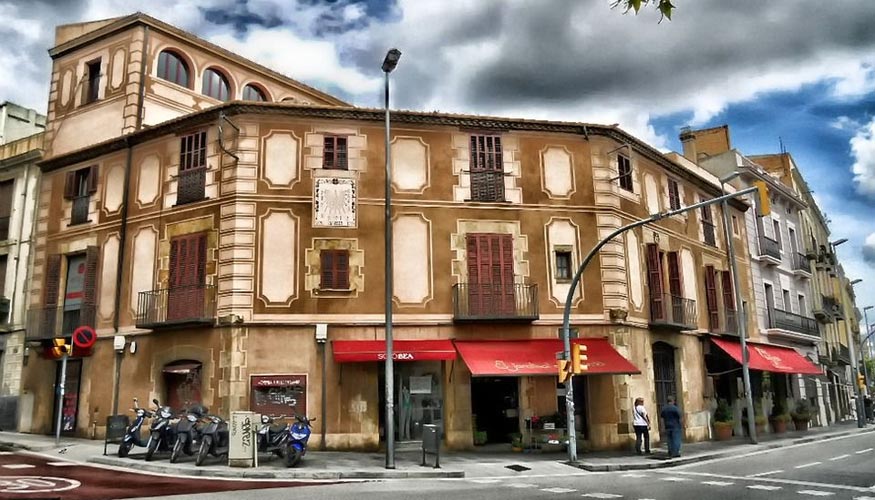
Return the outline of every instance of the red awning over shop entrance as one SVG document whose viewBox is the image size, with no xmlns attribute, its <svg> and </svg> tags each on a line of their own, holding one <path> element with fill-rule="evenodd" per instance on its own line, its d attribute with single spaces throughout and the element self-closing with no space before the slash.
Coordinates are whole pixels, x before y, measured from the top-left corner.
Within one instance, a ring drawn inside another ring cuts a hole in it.
<svg viewBox="0 0 875 500">
<path fill-rule="evenodd" d="M 456 358 L 456 352 L 450 340 L 394 340 L 393 345 L 393 360 L 401 361 L 452 360 Z M 338 340 L 332 342 L 334 358 L 337 363 L 349 362 L 372 362 L 385 360 L 385 340 Z"/>
<path fill-rule="evenodd" d="M 563 349 L 562 341 L 558 339 L 532 339 L 534 340 L 455 341 L 456 347 L 472 374 L 476 376 L 557 375 L 558 366 L 555 354 Z M 589 374 L 636 374 L 641 372 L 612 347 L 607 339 L 599 338 L 574 339 L 574 343 L 582 344 L 587 346 Z"/>
<path fill-rule="evenodd" d="M 748 342 L 749 362 L 750 369 L 779 373 L 796 374 L 808 374 L 817 375 L 822 374 L 822 370 L 791 348 L 772 345 Z M 740 342 L 720 338 L 711 338 L 714 343 L 738 362 L 743 362 Z"/>
</svg>

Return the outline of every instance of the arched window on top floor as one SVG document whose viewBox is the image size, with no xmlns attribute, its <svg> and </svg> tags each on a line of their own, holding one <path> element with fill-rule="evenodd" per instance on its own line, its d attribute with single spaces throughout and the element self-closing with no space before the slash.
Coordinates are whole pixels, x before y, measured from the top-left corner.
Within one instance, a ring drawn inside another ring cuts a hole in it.
<svg viewBox="0 0 875 500">
<path fill-rule="evenodd" d="M 180 56 L 173 52 L 165 50 L 160 53 L 158 60 L 157 76 L 163 79 L 177 84 L 186 87 L 190 88 L 190 71 L 188 66 L 184 60 Z"/>
<path fill-rule="evenodd" d="M 212 97 L 221 101 L 228 101 L 230 97 L 230 86 L 226 77 L 218 71 L 213 69 L 208 69 L 204 71 L 203 77 L 202 92 L 205 95 Z"/>
<path fill-rule="evenodd" d="M 263 102 L 268 101 L 263 90 L 256 86 L 251 84 L 248 84 L 244 87 L 242 95 L 242 99 L 246 101 L 252 101 Z"/>
</svg>

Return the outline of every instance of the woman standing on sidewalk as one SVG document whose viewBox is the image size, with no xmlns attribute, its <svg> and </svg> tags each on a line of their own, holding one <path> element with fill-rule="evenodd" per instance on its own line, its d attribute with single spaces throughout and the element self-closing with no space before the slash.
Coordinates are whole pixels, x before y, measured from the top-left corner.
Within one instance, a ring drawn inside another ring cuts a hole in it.
<svg viewBox="0 0 875 500">
<path fill-rule="evenodd" d="M 635 399 L 633 409 L 633 426 L 636 436 L 636 454 L 642 455 L 641 446 L 643 437 L 645 451 L 646 455 L 651 453 L 649 432 L 650 426 L 650 420 L 648 415 L 644 406 L 644 399 L 639 397 Z"/>
</svg>

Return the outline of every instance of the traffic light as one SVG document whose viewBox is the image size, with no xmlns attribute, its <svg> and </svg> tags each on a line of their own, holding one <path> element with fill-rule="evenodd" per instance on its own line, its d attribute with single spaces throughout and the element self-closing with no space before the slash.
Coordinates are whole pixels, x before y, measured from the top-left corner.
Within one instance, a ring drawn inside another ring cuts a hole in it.
<svg viewBox="0 0 875 500">
<path fill-rule="evenodd" d="M 565 383 L 568 378 L 569 378 L 570 374 L 568 370 L 568 366 L 569 362 L 563 359 L 557 360 L 558 369 L 558 373 L 559 383 Z"/>
<path fill-rule="evenodd" d="M 54 356 L 59 357 L 72 354 L 72 350 L 73 346 L 66 343 L 66 339 L 62 338 L 54 338 L 53 343 L 52 352 Z"/>
<path fill-rule="evenodd" d="M 587 371 L 588 367 L 586 363 L 587 359 L 586 351 L 588 346 L 580 344 L 573 344 L 571 353 L 572 361 L 572 373 L 576 374 L 580 374 Z"/>
<path fill-rule="evenodd" d="M 757 216 L 762 217 L 770 215 L 770 201 L 768 188 L 765 181 L 754 181 L 753 183 L 757 188 L 756 211 Z"/>
<path fill-rule="evenodd" d="M 861 389 L 865 389 L 865 379 L 864 375 L 858 373 L 857 376 L 857 381 L 858 385 Z"/>
</svg>

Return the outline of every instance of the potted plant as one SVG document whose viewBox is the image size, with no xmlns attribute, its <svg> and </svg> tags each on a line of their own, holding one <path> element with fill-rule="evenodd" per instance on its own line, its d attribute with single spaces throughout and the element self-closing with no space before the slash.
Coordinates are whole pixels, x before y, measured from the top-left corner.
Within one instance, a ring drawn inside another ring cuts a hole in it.
<svg viewBox="0 0 875 500">
<path fill-rule="evenodd" d="M 733 426 L 732 413 L 731 408 L 725 400 L 719 399 L 714 414 L 714 420 L 715 438 L 720 441 L 723 441 L 731 439 Z"/>
<path fill-rule="evenodd" d="M 519 452 L 523 451 L 523 441 L 522 434 L 518 433 L 512 433 L 511 436 L 511 441 L 512 451 Z"/>
<path fill-rule="evenodd" d="M 778 434 L 786 432 L 786 425 L 790 418 L 785 403 L 782 398 L 776 398 L 774 402 L 769 420 L 774 433 Z"/>
<path fill-rule="evenodd" d="M 809 402 L 805 399 L 798 399 L 794 410 L 791 414 L 794 425 L 797 431 L 807 431 L 810 419 L 811 419 L 811 407 Z"/>
</svg>

